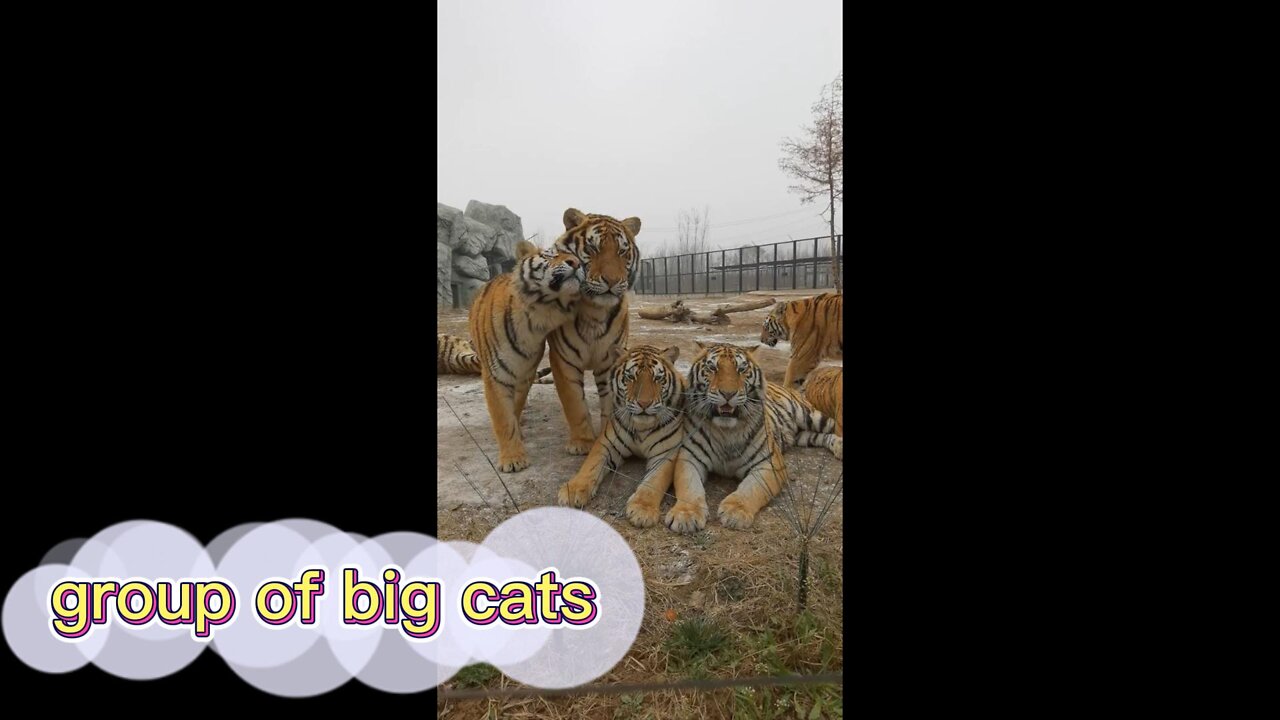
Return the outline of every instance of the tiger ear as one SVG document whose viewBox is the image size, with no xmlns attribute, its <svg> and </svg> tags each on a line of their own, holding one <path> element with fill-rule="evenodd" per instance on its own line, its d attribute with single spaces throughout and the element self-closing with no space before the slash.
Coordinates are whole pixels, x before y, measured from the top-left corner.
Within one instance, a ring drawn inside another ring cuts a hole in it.
<svg viewBox="0 0 1280 720">
<path fill-rule="evenodd" d="M 517 262 L 522 261 L 528 257 L 540 254 L 541 250 L 534 244 L 526 240 L 519 240 L 516 245 L 516 256 Z"/>
<path fill-rule="evenodd" d="M 749 357 L 754 359 L 754 353 L 759 349 L 760 345 L 756 344 L 757 345 L 748 346 L 742 348 L 746 353 Z"/>
<path fill-rule="evenodd" d="M 779 301 L 775 306 L 774 310 L 780 312 L 784 311 L 788 303 L 784 301 Z"/>
<path fill-rule="evenodd" d="M 708 346 L 708 345 L 699 340 L 695 340 L 695 343 L 699 349 L 701 349 L 705 350 Z"/>
<path fill-rule="evenodd" d="M 679 355 L 679 347 L 674 345 L 663 350 L 663 354 L 669 362 L 674 363 Z"/>
<path fill-rule="evenodd" d="M 630 232 L 633 237 L 639 234 L 641 227 L 641 220 L 636 217 L 631 217 L 621 221 L 621 224 Z"/>
<path fill-rule="evenodd" d="M 582 223 L 587 219 L 585 214 L 574 208 L 569 208 L 564 213 L 563 220 L 566 230 L 570 230 Z"/>
</svg>

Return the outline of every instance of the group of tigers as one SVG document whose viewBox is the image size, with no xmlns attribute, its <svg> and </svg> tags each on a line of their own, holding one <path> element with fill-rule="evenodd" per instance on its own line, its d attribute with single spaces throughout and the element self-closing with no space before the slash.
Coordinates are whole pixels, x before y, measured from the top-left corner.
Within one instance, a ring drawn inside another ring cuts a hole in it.
<svg viewBox="0 0 1280 720">
<path fill-rule="evenodd" d="M 675 370 L 678 347 L 627 346 L 629 322 L 627 290 L 635 283 L 640 257 L 635 240 L 642 224 L 638 218 L 617 219 L 570 208 L 564 214 L 565 232 L 545 251 L 524 240 L 517 244 L 517 268 L 485 283 L 468 314 L 471 341 L 438 333 L 437 373 L 480 374 L 499 455 L 500 472 L 517 472 L 529 466 L 519 422 L 531 385 L 537 381 L 544 350 L 550 348 L 550 370 L 569 428 L 567 452 L 587 456 L 582 468 L 559 488 L 558 503 L 582 508 L 593 496 L 606 475 L 632 456 L 646 460 L 644 477 L 625 505 L 630 522 L 644 528 L 659 521 L 661 500 L 674 483 L 676 501 L 663 518 L 666 525 L 679 533 L 705 528 L 707 507 L 702 484 L 710 473 L 730 476 L 742 482 L 717 508 L 721 524 L 746 529 L 787 480 L 782 450 L 791 445 L 827 448 L 839 460 L 843 456 L 842 367 L 814 368 L 823 357 L 842 357 L 842 294 L 831 294 L 776 304 L 764 324 L 760 341 L 771 346 L 788 339 L 794 350 L 782 385 L 767 383 L 752 347 L 700 342 L 687 377 Z M 601 405 L 601 433 L 595 433 L 586 403 L 584 378 L 591 370 Z"/>
</svg>

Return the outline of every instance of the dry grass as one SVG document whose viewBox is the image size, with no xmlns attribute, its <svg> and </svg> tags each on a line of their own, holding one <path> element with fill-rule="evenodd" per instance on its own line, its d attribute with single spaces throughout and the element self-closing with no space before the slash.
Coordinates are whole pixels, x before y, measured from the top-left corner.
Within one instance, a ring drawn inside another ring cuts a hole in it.
<svg viewBox="0 0 1280 720">
<path fill-rule="evenodd" d="M 836 671 L 843 668 L 843 582 L 842 513 L 835 512 L 811 543 L 808 611 L 799 614 L 796 609 L 798 540 L 775 504 L 787 501 L 780 498 L 760 515 L 752 529 L 737 532 L 712 523 L 704 531 L 690 536 L 678 535 L 662 527 L 638 529 L 608 510 L 588 505 L 629 542 L 646 577 L 646 611 L 636 641 L 627 655 L 597 683 L 672 681 L 685 678 L 801 674 Z M 504 700 L 439 702 L 438 711 L 441 718 L 644 718 L 841 717 L 843 689 L 830 685 L 705 691 L 669 691 L 616 696 L 585 696 Z M 485 508 L 462 508 L 440 514 L 439 537 L 479 542 L 503 518 Z M 519 685 L 500 675 L 476 682 L 477 673 L 469 670 L 443 687 L 511 687 Z M 798 492 L 812 492 L 813 485 L 797 479 Z"/>
</svg>

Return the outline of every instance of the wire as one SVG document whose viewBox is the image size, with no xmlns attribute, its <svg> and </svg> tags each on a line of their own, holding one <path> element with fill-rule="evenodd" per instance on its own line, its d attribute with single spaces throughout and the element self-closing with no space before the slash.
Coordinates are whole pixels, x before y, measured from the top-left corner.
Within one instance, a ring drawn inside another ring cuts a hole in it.
<svg viewBox="0 0 1280 720">
<path fill-rule="evenodd" d="M 796 214 L 808 211 L 808 207 L 773 215 L 752 218 L 720 222 L 721 221 L 713 221 L 708 223 L 708 227 L 729 227 Z M 661 228 L 651 228 L 642 226 L 642 232 L 665 232 L 678 230 L 680 226 Z"/>
<path fill-rule="evenodd" d="M 459 690 L 441 689 L 440 696 L 442 700 L 460 700 L 502 698 L 530 698 L 586 694 L 613 695 L 641 692 L 656 692 L 672 690 L 711 690 L 735 687 L 762 687 L 780 685 L 826 684 L 843 684 L 843 671 L 839 672 L 802 675 L 787 675 L 713 679 L 690 679 L 666 683 L 659 682 L 591 685 L 572 688 L 548 689 L 526 688 L 500 688 L 477 690 Z"/>
</svg>

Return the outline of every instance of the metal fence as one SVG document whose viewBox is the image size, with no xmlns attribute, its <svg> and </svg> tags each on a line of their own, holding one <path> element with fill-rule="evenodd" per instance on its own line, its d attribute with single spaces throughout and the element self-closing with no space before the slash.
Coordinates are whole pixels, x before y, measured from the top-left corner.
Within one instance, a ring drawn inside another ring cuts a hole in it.
<svg viewBox="0 0 1280 720">
<path fill-rule="evenodd" d="M 639 279 L 635 291 L 639 294 L 696 294 L 748 292 L 754 290 L 811 289 L 834 287 L 831 240 L 830 235 L 775 243 L 667 257 L 642 258 Z M 843 271 L 843 235 L 836 235 L 837 272 Z"/>
</svg>

